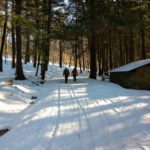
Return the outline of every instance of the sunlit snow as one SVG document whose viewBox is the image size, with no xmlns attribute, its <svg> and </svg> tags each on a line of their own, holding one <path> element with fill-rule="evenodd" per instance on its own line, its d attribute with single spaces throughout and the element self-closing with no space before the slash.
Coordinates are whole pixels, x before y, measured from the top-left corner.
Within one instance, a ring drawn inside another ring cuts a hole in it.
<svg viewBox="0 0 150 150">
<path fill-rule="evenodd" d="M 36 78 L 34 77 L 35 71 L 32 67 L 32 64 L 28 64 L 24 65 L 24 73 L 28 80 L 20 81 L 14 81 L 13 86 L 7 85 L 6 81 L 14 78 L 15 70 L 11 70 L 10 59 L 4 66 L 4 72 L 0 72 L 0 129 L 10 128 L 10 131 L 0 137 L 0 150 L 142 150 L 150 150 L 150 91 L 126 89 L 107 81 L 93 80 L 88 78 L 88 73 L 85 72 L 77 77 L 77 82 L 73 82 L 72 77 L 69 77 L 68 85 L 64 83 L 64 77 L 62 76 L 63 68 L 62 69 L 57 66 L 50 65 L 46 75 L 46 79 L 44 84 L 40 84 L 40 76 Z M 32 96 L 38 97 L 35 99 L 31 99 Z"/>
</svg>

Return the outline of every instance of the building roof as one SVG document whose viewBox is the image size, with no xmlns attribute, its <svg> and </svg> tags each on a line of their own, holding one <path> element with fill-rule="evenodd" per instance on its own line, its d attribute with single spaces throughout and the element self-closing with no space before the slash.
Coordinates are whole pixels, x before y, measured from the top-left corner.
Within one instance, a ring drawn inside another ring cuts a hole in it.
<svg viewBox="0 0 150 150">
<path fill-rule="evenodd" d="M 130 63 L 119 67 L 111 70 L 110 73 L 113 72 L 127 72 L 135 69 L 143 66 L 146 65 L 150 64 L 150 59 L 143 59 L 145 60 L 141 60 Z"/>
</svg>

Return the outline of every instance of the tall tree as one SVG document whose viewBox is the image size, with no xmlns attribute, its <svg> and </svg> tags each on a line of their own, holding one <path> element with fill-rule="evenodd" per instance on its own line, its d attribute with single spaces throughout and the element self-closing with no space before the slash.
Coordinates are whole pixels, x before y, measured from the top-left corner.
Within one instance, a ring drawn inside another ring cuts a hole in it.
<svg viewBox="0 0 150 150">
<path fill-rule="evenodd" d="M 5 18 L 4 22 L 3 31 L 2 39 L 0 53 L 0 70 L 2 73 L 3 69 L 3 56 L 4 46 L 6 38 L 6 30 L 7 26 L 8 14 L 8 1 L 6 0 L 5 5 Z"/>
<path fill-rule="evenodd" d="M 15 23 L 13 19 L 12 18 L 11 25 L 11 30 L 12 44 L 12 68 L 15 68 L 16 64 L 16 47 L 15 34 Z M 14 4 L 15 4 L 15 0 L 12 0 L 12 15 L 11 13 L 12 17 L 15 11 L 15 7 Z"/>
<path fill-rule="evenodd" d="M 15 23 L 16 27 L 16 45 L 17 55 L 16 70 L 16 78 L 14 79 L 18 80 L 22 80 L 26 79 L 23 72 L 22 61 L 22 48 L 21 33 L 21 26 L 20 22 L 21 12 L 22 0 L 15 0 L 16 7 L 15 12 L 17 16 L 18 16 L 16 20 L 16 25 Z"/>
<path fill-rule="evenodd" d="M 44 16 L 45 14 L 48 19 L 45 19 L 43 15 L 43 30 L 45 35 L 43 36 L 41 40 L 42 40 L 42 45 L 41 45 L 43 50 L 42 53 L 41 73 L 41 79 L 45 80 L 43 79 L 45 79 L 45 74 L 48 67 L 46 66 L 48 66 L 49 58 L 49 51 L 50 45 L 49 47 L 50 41 L 50 29 L 51 13 L 51 0 L 43 0 L 43 5 L 42 3 L 43 9 Z"/>
<path fill-rule="evenodd" d="M 88 10 L 88 32 L 89 32 L 88 36 L 88 40 L 90 52 L 90 74 L 89 78 L 96 79 L 97 74 L 96 55 L 96 26 L 95 28 L 96 22 L 96 2 L 92 0 L 88 0 L 87 2 Z"/>
</svg>

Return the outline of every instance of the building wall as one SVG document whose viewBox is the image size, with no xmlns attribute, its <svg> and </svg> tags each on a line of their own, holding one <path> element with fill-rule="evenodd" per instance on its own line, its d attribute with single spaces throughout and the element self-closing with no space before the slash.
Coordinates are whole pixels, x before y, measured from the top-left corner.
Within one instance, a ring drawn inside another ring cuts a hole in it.
<svg viewBox="0 0 150 150">
<path fill-rule="evenodd" d="M 144 66 L 140 68 L 133 70 L 129 72 L 115 72 L 110 74 L 110 81 L 121 85 L 122 86 L 128 88 L 139 89 L 143 89 L 150 90 L 150 65 L 145 65 L 147 66 Z"/>
</svg>

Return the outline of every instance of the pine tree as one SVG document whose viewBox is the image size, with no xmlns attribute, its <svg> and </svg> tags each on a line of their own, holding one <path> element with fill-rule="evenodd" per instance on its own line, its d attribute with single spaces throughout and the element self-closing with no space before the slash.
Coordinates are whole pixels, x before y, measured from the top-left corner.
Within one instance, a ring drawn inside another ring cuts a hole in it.
<svg viewBox="0 0 150 150">
<path fill-rule="evenodd" d="M 22 45 L 21 41 L 22 43 L 21 38 L 21 25 L 19 21 L 19 17 L 21 16 L 21 8 L 22 0 L 18 1 L 19 0 L 15 0 L 16 7 L 15 11 L 18 16 L 18 19 L 16 21 L 16 44 L 17 56 L 16 71 L 16 78 L 14 79 L 18 80 L 22 80 L 26 79 L 23 72 L 22 61 L 22 46 L 20 45 Z"/>
</svg>

